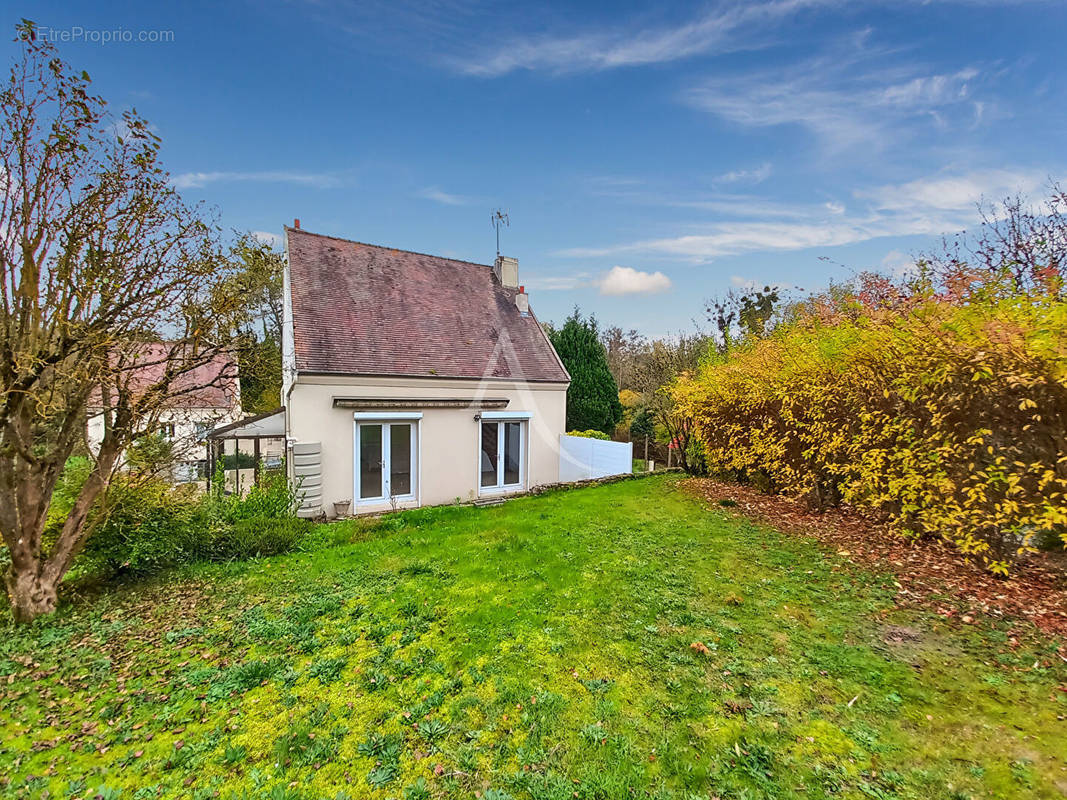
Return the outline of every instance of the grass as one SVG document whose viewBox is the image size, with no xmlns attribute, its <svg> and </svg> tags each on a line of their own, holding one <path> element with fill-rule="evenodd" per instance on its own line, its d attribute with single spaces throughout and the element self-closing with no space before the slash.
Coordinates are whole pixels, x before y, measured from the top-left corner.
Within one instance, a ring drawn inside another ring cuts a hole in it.
<svg viewBox="0 0 1067 800">
<path fill-rule="evenodd" d="M 1009 646 L 1006 621 L 981 630 L 893 607 L 893 577 L 858 570 L 812 544 L 701 506 L 679 492 L 673 475 L 514 500 L 497 507 L 422 509 L 371 522 L 341 523 L 319 529 L 326 542 L 300 553 L 241 563 L 200 567 L 67 606 L 54 618 L 29 628 L 6 629 L 0 647 L 0 795 L 21 798 L 262 798 L 266 800 L 470 798 L 560 800 L 603 798 L 901 798 L 1054 797 L 1067 790 L 1065 674 L 1050 642 Z"/>
</svg>

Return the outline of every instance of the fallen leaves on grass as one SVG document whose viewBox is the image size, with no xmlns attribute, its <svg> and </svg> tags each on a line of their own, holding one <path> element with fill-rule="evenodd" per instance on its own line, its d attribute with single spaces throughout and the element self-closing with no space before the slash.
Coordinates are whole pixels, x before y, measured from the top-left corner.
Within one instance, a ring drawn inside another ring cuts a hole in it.
<svg viewBox="0 0 1067 800">
<path fill-rule="evenodd" d="M 1016 570 L 1008 579 L 997 578 L 941 540 L 909 540 L 889 532 L 885 526 L 847 507 L 812 513 L 801 503 L 786 497 L 765 495 L 751 488 L 709 479 L 692 478 L 682 483 L 686 491 L 712 505 L 764 523 L 782 531 L 810 536 L 852 562 L 887 569 L 895 574 L 898 588 L 897 605 L 928 608 L 945 617 L 954 617 L 973 624 L 983 616 L 1025 619 L 1045 633 L 1067 640 L 1067 559 L 1062 554 L 1042 553 L 1026 556 L 1016 565 Z"/>
</svg>

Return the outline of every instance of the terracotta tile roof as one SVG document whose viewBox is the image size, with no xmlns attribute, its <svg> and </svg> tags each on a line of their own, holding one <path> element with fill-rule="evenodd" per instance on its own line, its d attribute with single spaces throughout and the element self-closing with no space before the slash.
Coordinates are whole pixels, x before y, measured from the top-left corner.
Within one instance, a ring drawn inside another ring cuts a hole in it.
<svg viewBox="0 0 1067 800">
<path fill-rule="evenodd" d="M 237 363 L 231 355 L 218 352 L 208 360 L 178 375 L 171 384 L 166 408 L 216 408 L 231 409 L 240 406 L 240 389 Z M 137 394 L 163 378 L 173 345 L 165 343 L 139 344 L 137 355 L 129 367 L 123 379 L 130 390 Z M 100 391 L 95 389 L 88 404 L 91 409 L 101 407 Z"/>
<path fill-rule="evenodd" d="M 287 234 L 297 370 L 321 373 L 479 378 L 486 377 L 565 382 L 570 379 L 533 314 L 523 318 L 514 303 L 517 290 L 501 287 L 490 266 L 370 245 L 289 228 Z"/>
</svg>

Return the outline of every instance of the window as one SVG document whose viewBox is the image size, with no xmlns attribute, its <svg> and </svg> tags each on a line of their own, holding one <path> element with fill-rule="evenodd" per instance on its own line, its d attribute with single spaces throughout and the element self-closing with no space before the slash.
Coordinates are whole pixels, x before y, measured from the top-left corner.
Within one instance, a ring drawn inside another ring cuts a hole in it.
<svg viewBox="0 0 1067 800">
<path fill-rule="evenodd" d="M 502 420 L 482 421 L 480 425 L 480 487 L 484 490 L 502 489 L 519 487 L 523 484 L 524 442 L 524 423 L 519 420 Z"/>
<path fill-rule="evenodd" d="M 163 438 L 169 440 L 174 438 L 175 434 L 175 424 L 171 422 L 169 423 L 161 423 L 159 430 L 159 435 Z"/>
<path fill-rule="evenodd" d="M 217 420 L 210 420 L 197 422 L 196 421 L 194 434 L 196 441 L 200 441 L 204 440 L 209 432 L 213 430 L 216 425 Z"/>
<path fill-rule="evenodd" d="M 357 503 L 380 503 L 394 498 L 408 500 L 415 499 L 417 478 L 417 419 L 422 415 L 404 415 L 372 417 L 357 413 L 355 429 L 355 497 Z"/>
</svg>

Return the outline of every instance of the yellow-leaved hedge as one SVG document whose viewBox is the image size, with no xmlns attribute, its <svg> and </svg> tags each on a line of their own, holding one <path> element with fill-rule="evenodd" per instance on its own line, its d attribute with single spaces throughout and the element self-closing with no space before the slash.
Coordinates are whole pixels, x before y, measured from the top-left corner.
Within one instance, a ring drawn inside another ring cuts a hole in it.
<svg viewBox="0 0 1067 800">
<path fill-rule="evenodd" d="M 711 468 L 805 499 L 818 508 L 845 502 L 884 513 L 895 530 L 908 535 L 939 535 L 980 558 L 995 572 L 1006 572 L 1014 555 L 1032 549 L 1037 537 L 1054 536 L 1067 543 L 1067 305 L 1051 297 L 1017 296 L 963 306 L 929 298 L 901 310 L 857 308 L 836 314 L 803 313 L 771 334 L 706 364 L 696 375 L 677 381 L 673 392 L 682 412 L 691 415 Z"/>
</svg>

